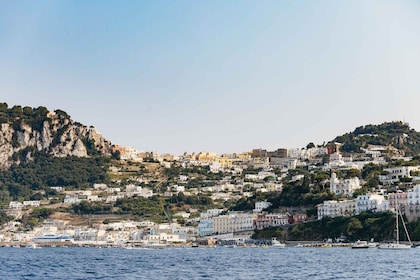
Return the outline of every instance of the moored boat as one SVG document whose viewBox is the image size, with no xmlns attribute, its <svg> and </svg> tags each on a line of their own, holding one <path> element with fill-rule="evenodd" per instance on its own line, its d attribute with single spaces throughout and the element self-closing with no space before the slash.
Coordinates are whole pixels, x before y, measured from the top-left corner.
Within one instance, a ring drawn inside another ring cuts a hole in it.
<svg viewBox="0 0 420 280">
<path fill-rule="evenodd" d="M 278 248 L 285 248 L 286 244 L 282 243 L 275 238 L 272 238 L 271 243 L 271 247 Z"/>
<path fill-rule="evenodd" d="M 370 248 L 370 246 L 368 242 L 367 241 L 363 241 L 360 240 L 356 241 L 356 242 L 352 244 L 351 248 L 354 249 L 366 249 Z"/>
<path fill-rule="evenodd" d="M 33 242 L 28 243 L 25 247 L 28 248 L 35 249 L 39 249 L 40 247 L 39 245 Z"/>
<path fill-rule="evenodd" d="M 397 194 L 395 197 L 395 216 L 396 242 L 394 243 L 387 243 L 381 244 L 377 247 L 380 249 L 399 250 L 404 250 L 411 249 L 413 246 L 408 231 L 401 213 L 399 209 L 399 206 L 397 200 Z M 403 225 L 408 241 L 409 244 L 401 244 L 399 238 L 399 216 Z"/>
</svg>

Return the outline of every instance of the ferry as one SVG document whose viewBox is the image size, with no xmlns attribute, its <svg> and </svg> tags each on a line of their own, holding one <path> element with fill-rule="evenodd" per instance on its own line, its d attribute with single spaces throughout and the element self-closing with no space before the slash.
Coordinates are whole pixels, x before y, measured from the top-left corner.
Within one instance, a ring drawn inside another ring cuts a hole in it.
<svg viewBox="0 0 420 280">
<path fill-rule="evenodd" d="M 33 238 L 33 241 L 36 242 L 59 242 L 72 241 L 72 239 L 70 236 L 64 235 L 48 234 L 46 234 L 41 236 Z"/>
</svg>

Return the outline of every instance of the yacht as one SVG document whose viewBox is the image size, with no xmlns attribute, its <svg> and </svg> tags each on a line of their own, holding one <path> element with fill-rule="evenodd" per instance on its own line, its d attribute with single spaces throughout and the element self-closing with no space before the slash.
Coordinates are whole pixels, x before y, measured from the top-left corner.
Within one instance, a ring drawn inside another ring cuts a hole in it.
<svg viewBox="0 0 420 280">
<path fill-rule="evenodd" d="M 381 244 L 377 247 L 380 249 L 399 250 L 404 250 L 411 249 L 413 246 L 404 221 L 400 210 L 399 209 L 397 199 L 397 195 L 395 195 L 395 206 L 396 204 L 395 211 L 395 216 L 396 222 L 395 220 L 396 236 L 396 242 L 394 243 L 387 243 Z M 403 225 L 409 244 L 403 244 L 399 243 L 399 216 Z"/>
</svg>

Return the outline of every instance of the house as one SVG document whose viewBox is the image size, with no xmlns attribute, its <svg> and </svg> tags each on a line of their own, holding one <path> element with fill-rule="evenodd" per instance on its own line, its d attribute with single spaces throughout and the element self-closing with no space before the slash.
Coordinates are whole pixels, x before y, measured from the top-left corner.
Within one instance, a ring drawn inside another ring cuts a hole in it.
<svg viewBox="0 0 420 280">
<path fill-rule="evenodd" d="M 383 184 L 391 184 L 397 182 L 402 178 L 412 178 L 411 173 L 415 171 L 419 171 L 419 167 L 417 166 L 399 166 L 397 167 L 385 168 L 384 171 L 388 173 L 387 174 L 379 175 L 379 181 Z"/>
<path fill-rule="evenodd" d="M 24 205 L 20 202 L 15 201 L 11 201 L 9 204 L 9 209 L 19 209 L 23 208 Z"/>
<path fill-rule="evenodd" d="M 348 197 L 352 196 L 354 191 L 354 190 L 362 188 L 361 187 L 359 178 L 356 177 L 348 179 L 338 179 L 336 173 L 333 172 L 331 175 L 330 184 L 330 192 L 335 194 L 338 195 L 343 194 Z"/>
<path fill-rule="evenodd" d="M 38 200 L 36 201 L 24 201 L 23 204 L 25 206 L 35 207 L 39 207 L 41 202 Z"/>
<path fill-rule="evenodd" d="M 255 210 L 254 208 L 253 212 L 257 212 L 260 213 L 265 209 L 271 206 L 272 204 L 272 203 L 265 201 L 260 201 L 255 203 Z"/>
<path fill-rule="evenodd" d="M 67 194 L 64 199 L 64 203 L 73 204 L 79 203 L 83 200 L 80 199 L 76 196 L 72 196 Z"/>
<path fill-rule="evenodd" d="M 296 224 L 305 222 L 307 219 L 307 214 L 299 213 L 297 213 L 293 215 L 293 223 L 295 223 Z"/>
</svg>

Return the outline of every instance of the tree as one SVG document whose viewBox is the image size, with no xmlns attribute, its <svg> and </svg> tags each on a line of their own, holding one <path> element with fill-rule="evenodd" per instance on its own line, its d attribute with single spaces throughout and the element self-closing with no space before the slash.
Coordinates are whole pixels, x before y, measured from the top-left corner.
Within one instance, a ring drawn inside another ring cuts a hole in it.
<svg viewBox="0 0 420 280">
<path fill-rule="evenodd" d="M 305 147 L 308 149 L 316 147 L 314 146 L 316 145 L 312 142 L 311 142 Z"/>
<path fill-rule="evenodd" d="M 363 229 L 363 226 L 359 219 L 358 219 L 354 217 L 352 218 L 351 218 L 347 226 L 347 236 L 354 240 L 358 235 L 359 231 Z"/>
</svg>

